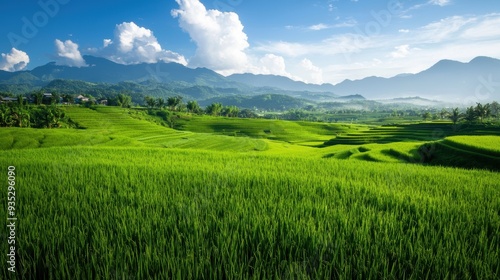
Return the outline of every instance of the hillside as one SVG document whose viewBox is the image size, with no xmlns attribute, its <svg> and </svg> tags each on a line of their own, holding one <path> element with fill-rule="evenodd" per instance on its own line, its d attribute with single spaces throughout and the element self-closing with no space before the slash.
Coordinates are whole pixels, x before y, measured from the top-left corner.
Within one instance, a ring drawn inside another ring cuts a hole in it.
<svg viewBox="0 0 500 280">
<path fill-rule="evenodd" d="M 77 80 L 99 84 L 116 84 L 130 82 L 145 85 L 144 91 L 161 92 L 155 95 L 162 96 L 165 88 L 181 88 L 180 93 L 199 100 L 234 95 L 258 95 L 270 93 L 281 94 L 317 102 L 330 102 L 339 97 L 350 96 L 343 99 L 361 96 L 369 100 L 380 99 L 387 100 L 396 99 L 400 103 L 424 105 L 419 99 L 411 101 L 399 99 L 413 96 L 434 101 L 445 102 L 451 106 L 464 105 L 468 102 L 488 102 L 494 99 L 497 88 L 496 81 L 500 81 L 500 60 L 487 57 L 478 57 L 467 63 L 448 60 L 441 60 L 427 70 L 414 74 L 401 74 L 391 78 L 369 77 L 359 80 L 347 80 L 335 85 L 327 84 L 317 85 L 294 81 L 286 77 L 270 75 L 236 74 L 225 77 L 209 69 L 203 68 L 192 69 L 176 63 L 165 63 L 126 65 L 118 64 L 105 59 L 91 56 L 83 56 L 88 66 L 79 68 L 58 65 L 51 63 L 36 68 L 31 71 L 11 72 L 0 71 L 0 91 L 16 93 L 25 93 L 45 86 L 54 80 Z"/>
<path fill-rule="evenodd" d="M 295 81 L 283 76 L 271 75 L 260 75 L 245 73 L 247 74 L 234 74 L 227 77 L 230 80 L 237 82 L 260 87 L 269 87 L 293 91 L 325 92 L 334 93 L 335 91 L 333 85 L 329 84 L 315 85 L 317 84 L 309 84 L 299 81 Z"/>
<path fill-rule="evenodd" d="M 243 96 L 239 95 L 237 96 L 217 97 L 204 100 L 200 102 L 200 105 L 205 106 L 217 102 L 223 104 L 227 106 L 236 106 L 242 108 L 246 108 L 250 109 L 257 108 L 261 110 L 274 111 L 272 110 L 281 111 L 285 111 L 291 109 L 299 109 L 313 103 L 309 101 L 302 99 L 300 99 L 285 95 L 273 94 L 263 94 L 265 95 L 249 96 Z"/>
</svg>

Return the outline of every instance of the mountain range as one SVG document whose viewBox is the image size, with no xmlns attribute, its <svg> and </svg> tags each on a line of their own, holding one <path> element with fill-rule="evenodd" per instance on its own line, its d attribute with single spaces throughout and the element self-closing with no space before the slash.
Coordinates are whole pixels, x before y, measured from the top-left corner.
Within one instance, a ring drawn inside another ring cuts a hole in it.
<svg viewBox="0 0 500 280">
<path fill-rule="evenodd" d="M 337 100 L 341 96 L 349 96 L 362 97 L 373 100 L 386 100 L 414 96 L 435 100 L 459 103 L 464 101 L 483 102 L 500 99 L 500 60 L 488 57 L 477 57 L 467 63 L 449 60 L 441 60 L 427 70 L 414 74 L 402 74 L 390 78 L 370 77 L 359 80 L 346 80 L 335 85 L 331 84 L 316 85 L 292 80 L 286 77 L 272 75 L 236 74 L 226 77 L 206 68 L 192 69 L 176 63 L 165 63 L 126 65 L 118 64 L 103 58 L 91 56 L 83 56 L 88 66 L 79 68 L 58 65 L 52 62 L 29 71 L 10 72 L 0 71 L 0 91 L 21 91 L 36 87 L 45 87 L 55 80 L 74 80 L 92 83 L 117 84 L 125 82 L 142 84 L 150 88 L 152 84 L 168 85 L 171 90 L 193 88 L 199 91 L 202 86 L 204 94 L 194 98 L 205 99 L 221 96 L 239 95 L 253 96 L 261 94 L 283 94 L 298 98 L 320 102 Z"/>
</svg>

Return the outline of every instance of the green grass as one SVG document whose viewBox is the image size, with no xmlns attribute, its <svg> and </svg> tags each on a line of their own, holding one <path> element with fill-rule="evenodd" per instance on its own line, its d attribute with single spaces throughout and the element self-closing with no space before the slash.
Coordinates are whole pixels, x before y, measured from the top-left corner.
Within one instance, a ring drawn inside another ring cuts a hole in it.
<svg viewBox="0 0 500 280">
<path fill-rule="evenodd" d="M 454 137 L 449 137 L 442 141 L 450 145 L 484 154 L 500 157 L 500 136 L 452 136 Z"/>
<path fill-rule="evenodd" d="M 372 126 L 181 116 L 182 132 L 159 125 L 158 121 L 133 110 L 100 106 L 93 110 L 69 106 L 66 113 L 86 129 L 0 129 L 0 180 L 6 182 L 7 166 L 16 166 L 17 265 L 18 273 L 13 277 L 5 268 L 0 274 L 1 279 L 238 279 L 499 279 L 500 273 L 500 178 L 499 172 L 422 165 L 417 151 L 428 139 L 439 140 L 450 132 L 482 135 L 495 132 L 495 128 L 473 127 L 454 128 L 448 124 L 405 125 L 377 127 Z M 435 157 L 446 156 L 444 161 L 466 161 L 478 167 L 486 157 L 494 161 L 498 148 L 495 136 L 461 136 L 433 142 Z M 349 140 L 344 144 L 320 145 L 333 137 Z M 6 216 L 7 197 L 0 197 L 0 215 Z M 0 242 L 0 251 L 7 252 L 7 242 Z M 367 137 L 380 140 L 367 143 Z M 6 253 L 1 260 L 6 263 Z"/>
<path fill-rule="evenodd" d="M 474 169 L 475 168 L 479 168 L 500 171 L 500 152 L 498 146 L 500 143 L 500 136 L 452 136 L 436 142 L 427 143 L 423 146 L 426 156 L 426 163 L 434 165 L 451 166 Z"/>
<path fill-rule="evenodd" d="M 366 126 L 358 125 L 335 124 L 304 122 L 297 122 L 277 120 L 254 119 L 225 118 L 205 116 L 184 116 L 178 121 L 178 125 L 181 130 L 203 133 L 212 133 L 236 136 L 244 136 L 256 138 L 261 138 L 299 144 L 307 146 L 313 146 L 322 145 L 324 141 L 330 139 L 339 133 L 344 133 L 361 130 L 367 130 Z"/>
<path fill-rule="evenodd" d="M 90 279 L 107 278 L 115 279 L 182 278 L 301 278 L 316 279 L 339 278 L 348 279 L 391 278 L 395 279 L 448 278 L 494 279 L 500 274 L 500 177 L 498 173 L 398 164 L 309 159 L 301 157 L 266 156 L 257 154 L 244 156 L 232 153 L 171 149 L 86 147 L 68 148 L 11 150 L 0 152 L 0 166 L 16 165 L 17 173 L 17 198 L 19 223 L 17 237 L 20 278 Z M 7 252 L 6 242 L 1 242 L 0 249 Z M 2 196 L 2 206 L 7 199 Z"/>
</svg>

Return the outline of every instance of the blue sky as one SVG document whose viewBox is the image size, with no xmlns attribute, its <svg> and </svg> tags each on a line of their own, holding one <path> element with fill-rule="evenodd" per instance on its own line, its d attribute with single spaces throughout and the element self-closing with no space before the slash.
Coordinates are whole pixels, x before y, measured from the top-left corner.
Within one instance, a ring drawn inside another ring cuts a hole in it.
<svg viewBox="0 0 500 280">
<path fill-rule="evenodd" d="M 477 56 L 488 56 L 500 58 L 500 0 L 471 1 L 467 0 L 389 0 L 379 1 L 357 0 L 296 0 L 292 1 L 234 0 L 152 0 L 145 1 L 117 0 L 106 1 L 48 0 L 30 1 L 5 1 L 1 4 L 0 35 L 0 69 L 10 71 L 30 69 L 52 61 L 75 67 L 87 67 L 81 55 L 89 54 L 104 57 L 122 64 L 149 63 L 160 61 L 181 63 L 189 67 L 207 67 L 225 75 L 245 72 L 281 75 L 311 83 L 338 83 L 345 79 L 358 79 L 369 76 L 389 77 L 402 73 L 415 73 L 426 69 L 441 59 L 451 59 L 466 62 Z"/>
</svg>

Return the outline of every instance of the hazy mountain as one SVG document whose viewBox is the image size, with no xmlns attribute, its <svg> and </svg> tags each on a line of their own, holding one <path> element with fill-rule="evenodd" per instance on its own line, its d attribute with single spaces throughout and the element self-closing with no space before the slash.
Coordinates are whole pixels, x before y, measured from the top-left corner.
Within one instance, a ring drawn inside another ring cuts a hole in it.
<svg viewBox="0 0 500 280">
<path fill-rule="evenodd" d="M 291 79 L 286 77 L 273 75 L 258 75 L 246 73 L 247 74 L 234 74 L 227 77 L 228 79 L 233 81 L 250 85 L 257 87 L 268 87 L 275 88 L 292 91 L 324 92 L 334 93 L 334 86 L 330 84 L 324 84 L 320 85 L 314 84 L 308 84 L 303 82 L 291 80 Z"/>
<path fill-rule="evenodd" d="M 469 102 L 485 102 L 500 98 L 500 60 L 487 57 L 478 57 L 467 63 L 448 60 L 442 60 L 426 70 L 416 74 L 401 74 L 391 78 L 369 77 L 359 80 L 347 80 L 335 85 L 327 84 L 317 85 L 294 81 L 286 77 L 271 75 L 237 74 L 225 77 L 209 69 L 203 68 L 192 69 L 176 63 L 165 63 L 126 65 L 118 64 L 103 58 L 83 56 L 88 66 L 79 68 L 58 65 L 51 63 L 36 68 L 31 71 L 10 72 L 0 71 L 0 91 L 9 91 L 15 93 L 22 93 L 45 86 L 53 80 L 79 80 L 84 82 L 114 84 L 125 82 L 139 83 L 145 88 L 160 95 L 175 91 L 187 96 L 199 99 L 211 98 L 217 96 L 279 94 L 321 102 L 335 101 L 340 96 L 351 96 L 344 99 L 357 99 L 361 96 L 368 99 L 389 99 L 412 96 L 458 104 Z"/>
<path fill-rule="evenodd" d="M 50 81 L 56 79 L 80 80 L 88 82 L 103 83 L 117 83 L 125 81 L 141 82 L 146 81 L 154 81 L 159 83 L 180 82 L 184 82 L 198 85 L 228 87 L 236 87 L 235 83 L 228 80 L 223 76 L 211 70 L 204 68 L 198 68 L 194 69 L 186 67 L 180 64 L 159 62 L 154 64 L 148 64 L 124 65 L 115 63 L 106 59 L 90 56 L 83 56 L 88 66 L 79 68 L 75 67 L 62 66 L 51 63 L 36 68 L 31 71 L 33 75 L 44 81 Z"/>
<path fill-rule="evenodd" d="M 236 96 L 216 97 L 201 101 L 200 104 L 202 106 L 206 106 L 212 103 L 218 102 L 226 106 L 236 106 L 242 108 L 246 108 L 251 109 L 256 108 L 262 110 L 274 110 L 283 111 L 291 109 L 297 109 L 302 108 L 313 103 L 307 100 L 296 98 L 287 95 L 275 94 L 263 94 L 265 95 L 247 96 L 242 96 L 240 95 Z"/>
<path fill-rule="evenodd" d="M 441 107 L 445 105 L 443 101 L 441 101 L 431 100 L 419 97 L 406 97 L 404 98 L 395 98 L 391 99 L 377 100 L 377 102 L 384 104 L 406 104 L 419 106 L 432 107 Z"/>
<path fill-rule="evenodd" d="M 388 99 L 400 97 L 416 96 L 443 101 L 458 103 L 465 101 L 474 102 L 483 102 L 499 98 L 500 92 L 500 60 L 487 57 L 478 57 L 467 63 L 463 63 L 450 60 L 441 60 L 429 69 L 416 74 L 411 74 L 399 75 L 391 78 L 371 77 L 359 80 L 346 80 L 334 86 L 335 93 L 340 95 L 361 94 L 369 99 Z"/>
</svg>

